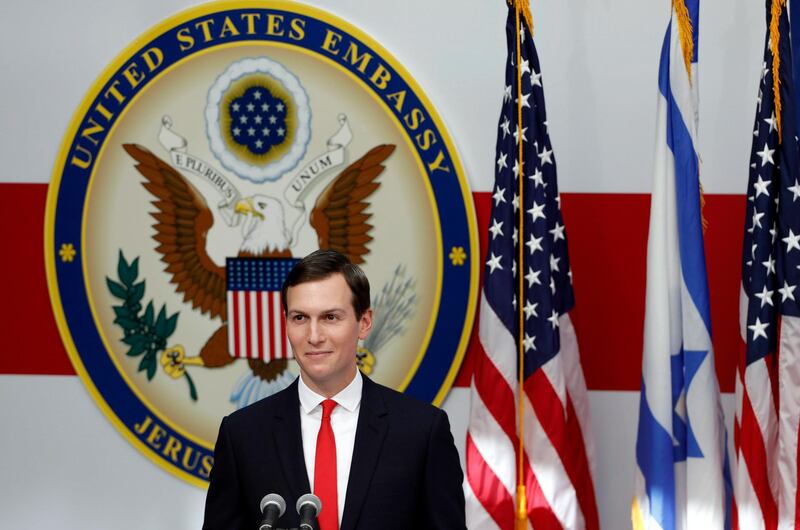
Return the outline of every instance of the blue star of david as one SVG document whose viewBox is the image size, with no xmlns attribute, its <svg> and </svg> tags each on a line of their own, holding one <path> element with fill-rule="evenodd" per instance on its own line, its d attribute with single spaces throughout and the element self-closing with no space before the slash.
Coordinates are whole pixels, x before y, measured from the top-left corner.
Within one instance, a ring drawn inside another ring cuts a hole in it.
<svg viewBox="0 0 800 530">
<path fill-rule="evenodd" d="M 704 456 L 701 450 L 691 427 L 691 419 L 685 405 L 686 392 L 703 361 L 708 356 L 708 351 L 686 351 L 682 350 L 671 358 L 672 403 L 673 409 L 673 462 L 686 461 L 687 457 L 701 458 Z"/>
</svg>

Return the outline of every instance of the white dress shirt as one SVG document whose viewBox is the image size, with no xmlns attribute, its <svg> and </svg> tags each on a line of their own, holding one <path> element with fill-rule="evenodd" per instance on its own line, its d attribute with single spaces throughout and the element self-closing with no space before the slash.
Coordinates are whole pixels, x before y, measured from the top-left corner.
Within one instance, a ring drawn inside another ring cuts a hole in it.
<svg viewBox="0 0 800 530">
<path fill-rule="evenodd" d="M 363 381 L 360 371 L 356 368 L 356 374 L 352 382 L 332 398 L 337 404 L 331 414 L 331 426 L 335 437 L 336 453 L 338 515 L 340 525 L 343 513 L 356 432 L 362 394 Z M 313 491 L 317 438 L 322 416 L 322 403 L 326 398 L 311 390 L 304 382 L 301 375 L 298 382 L 298 390 L 300 405 L 300 416 L 304 458 L 310 487 Z M 323 511 L 328 507 L 323 506 Z"/>
</svg>

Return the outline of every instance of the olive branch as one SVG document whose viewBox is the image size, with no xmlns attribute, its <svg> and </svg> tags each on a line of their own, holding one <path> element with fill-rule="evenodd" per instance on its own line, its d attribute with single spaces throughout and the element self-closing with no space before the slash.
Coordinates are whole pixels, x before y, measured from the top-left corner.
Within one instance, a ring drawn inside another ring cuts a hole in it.
<svg viewBox="0 0 800 530">
<path fill-rule="evenodd" d="M 152 380 L 157 370 L 157 354 L 166 348 L 168 339 L 176 329 L 179 312 L 167 317 L 166 304 L 162 305 L 157 314 L 152 299 L 142 311 L 142 301 L 145 291 L 145 280 L 137 282 L 139 271 L 139 257 L 128 263 L 120 249 L 117 268 L 118 282 L 106 276 L 106 282 L 109 290 L 114 297 L 123 301 L 120 305 L 112 306 L 116 317 L 113 322 L 123 330 L 122 342 L 129 346 L 126 355 L 130 357 L 142 356 L 137 371 L 146 373 L 148 381 Z M 197 401 L 196 388 L 189 374 L 185 373 L 189 388 L 191 400 Z"/>
</svg>

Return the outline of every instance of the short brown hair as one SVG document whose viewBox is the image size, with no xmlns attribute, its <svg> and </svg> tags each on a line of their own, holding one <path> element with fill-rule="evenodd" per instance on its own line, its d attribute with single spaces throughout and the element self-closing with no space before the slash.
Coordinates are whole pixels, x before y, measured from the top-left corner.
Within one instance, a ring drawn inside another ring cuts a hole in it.
<svg viewBox="0 0 800 530">
<path fill-rule="evenodd" d="M 287 299 L 288 288 L 304 283 L 326 279 L 334 274 L 342 274 L 352 293 L 352 303 L 357 320 L 371 307 L 369 281 L 361 268 L 353 263 L 344 255 L 337 251 L 330 249 L 320 249 L 303 258 L 296 264 L 286 277 L 281 290 L 282 303 L 284 314 L 288 314 Z"/>
</svg>

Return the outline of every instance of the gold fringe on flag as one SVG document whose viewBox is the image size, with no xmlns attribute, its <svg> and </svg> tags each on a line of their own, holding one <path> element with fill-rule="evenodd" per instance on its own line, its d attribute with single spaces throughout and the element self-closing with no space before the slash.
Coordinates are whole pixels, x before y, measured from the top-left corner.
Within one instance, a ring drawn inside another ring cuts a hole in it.
<svg viewBox="0 0 800 530">
<path fill-rule="evenodd" d="M 518 14 L 522 15 L 527 23 L 528 27 L 530 30 L 532 37 L 534 34 L 534 30 L 531 10 L 530 5 L 530 0 L 507 0 L 507 5 L 515 8 Z M 517 23 L 517 28 L 519 28 L 519 23 Z"/>
<path fill-rule="evenodd" d="M 771 7 L 771 15 L 769 31 L 770 47 L 773 57 L 772 71 L 773 81 L 773 93 L 775 104 L 775 108 L 776 122 L 779 141 L 782 142 L 782 124 L 781 120 L 782 110 L 782 106 L 780 92 L 780 79 L 779 75 L 780 61 L 780 52 L 779 48 L 780 34 L 779 24 L 783 6 L 785 5 L 786 0 L 773 0 Z"/>
<path fill-rule="evenodd" d="M 676 14 L 678 26 L 678 33 L 683 55 L 684 62 L 690 86 L 692 85 L 691 62 L 694 52 L 693 29 L 690 16 L 684 0 L 673 0 L 672 4 Z"/>
</svg>

